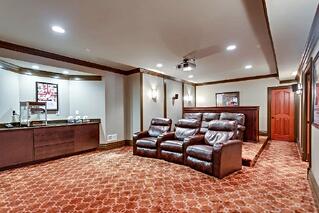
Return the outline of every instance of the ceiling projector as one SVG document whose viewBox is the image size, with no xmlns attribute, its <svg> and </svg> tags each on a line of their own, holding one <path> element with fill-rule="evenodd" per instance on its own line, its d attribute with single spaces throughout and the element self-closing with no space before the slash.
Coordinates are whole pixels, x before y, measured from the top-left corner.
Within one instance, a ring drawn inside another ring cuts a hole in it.
<svg viewBox="0 0 319 213">
<path fill-rule="evenodd" d="M 185 72 L 194 70 L 196 68 L 195 59 L 192 59 L 184 58 L 182 63 L 178 64 L 176 67 L 178 70 L 185 71 Z"/>
</svg>

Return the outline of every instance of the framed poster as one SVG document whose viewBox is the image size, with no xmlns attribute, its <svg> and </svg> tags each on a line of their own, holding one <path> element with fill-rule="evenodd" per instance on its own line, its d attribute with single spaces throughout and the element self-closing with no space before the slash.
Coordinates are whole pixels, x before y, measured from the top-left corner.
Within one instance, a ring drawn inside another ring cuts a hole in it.
<svg viewBox="0 0 319 213">
<path fill-rule="evenodd" d="M 39 102 L 46 102 L 47 104 L 47 110 L 52 111 L 58 111 L 58 106 L 59 108 L 58 101 L 58 84 L 47 83 L 43 82 L 36 82 L 36 101 Z"/>
<path fill-rule="evenodd" d="M 317 128 L 319 128 L 319 67 L 318 52 L 317 55 L 315 58 L 314 62 L 313 77 L 312 87 L 313 87 L 313 108 L 313 117 L 312 122 L 313 120 L 313 125 Z"/>
<path fill-rule="evenodd" d="M 225 92 L 223 93 L 216 93 L 216 106 L 239 106 L 239 92 Z"/>
</svg>

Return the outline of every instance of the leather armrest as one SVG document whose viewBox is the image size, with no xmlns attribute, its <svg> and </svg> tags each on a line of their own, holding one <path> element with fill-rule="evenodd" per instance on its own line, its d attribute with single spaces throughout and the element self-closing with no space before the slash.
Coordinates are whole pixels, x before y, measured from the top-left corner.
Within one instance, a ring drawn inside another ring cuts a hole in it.
<svg viewBox="0 0 319 213">
<path fill-rule="evenodd" d="M 138 132 L 134 133 L 133 136 L 133 140 L 135 140 L 135 141 L 141 138 L 148 137 L 149 135 L 147 129 L 146 131 Z"/>
<path fill-rule="evenodd" d="M 198 135 L 188 137 L 184 139 L 183 147 L 184 151 L 185 151 L 188 146 L 192 145 L 203 144 L 204 142 L 204 135 L 202 135 L 198 134 Z"/>
<path fill-rule="evenodd" d="M 215 176 L 219 178 L 222 178 L 227 175 L 231 173 L 240 169 L 241 169 L 242 163 L 242 141 L 238 140 L 229 140 L 229 141 L 222 143 L 218 143 L 214 144 L 213 149 L 213 171 Z"/>
<path fill-rule="evenodd" d="M 175 132 L 167 132 L 162 134 L 158 137 L 158 141 L 161 142 L 167 140 L 171 140 L 175 139 Z"/>
</svg>

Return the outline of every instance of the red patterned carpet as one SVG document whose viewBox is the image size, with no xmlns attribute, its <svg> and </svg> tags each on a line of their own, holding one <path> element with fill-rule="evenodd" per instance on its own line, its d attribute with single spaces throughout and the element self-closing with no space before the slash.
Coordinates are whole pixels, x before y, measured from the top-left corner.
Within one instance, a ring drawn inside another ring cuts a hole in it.
<svg viewBox="0 0 319 213">
<path fill-rule="evenodd" d="M 220 180 L 193 170 L 187 167 L 166 162 L 161 160 L 144 158 L 132 155 L 131 147 L 127 147 L 109 151 L 98 151 L 13 170 L 0 172 L 0 212 L 136 212 L 285 212 L 317 212 L 306 176 L 307 165 L 299 160 L 296 146 L 292 143 L 272 141 L 267 146 L 254 167 L 243 167 L 243 170 Z"/>
<path fill-rule="evenodd" d="M 242 161 L 244 166 L 254 166 L 254 165 L 257 161 L 264 148 L 267 143 L 268 137 L 266 136 L 260 136 L 259 142 L 256 143 L 252 142 L 244 142 L 242 148 L 242 157 L 243 161 Z"/>
</svg>

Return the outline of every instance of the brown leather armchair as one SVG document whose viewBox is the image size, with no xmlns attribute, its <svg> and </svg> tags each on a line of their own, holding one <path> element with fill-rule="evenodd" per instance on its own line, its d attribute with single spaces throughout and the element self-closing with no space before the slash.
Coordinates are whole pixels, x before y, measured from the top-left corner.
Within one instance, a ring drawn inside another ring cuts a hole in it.
<svg viewBox="0 0 319 213">
<path fill-rule="evenodd" d="M 187 146 L 193 143 L 197 140 L 197 138 L 193 138 L 199 131 L 200 126 L 200 122 L 198 120 L 192 119 L 180 119 L 175 125 L 175 132 L 166 133 L 159 137 L 159 141 L 160 157 L 161 158 L 168 161 L 177 163 L 182 164 L 184 164 L 184 155 Z"/>
<path fill-rule="evenodd" d="M 202 120 L 202 118 L 203 114 L 201 113 L 184 113 L 184 114 L 183 118 L 186 119 L 194 119 L 199 121 L 200 123 Z"/>
<path fill-rule="evenodd" d="M 158 137 L 162 134 L 170 131 L 171 129 L 172 120 L 167 118 L 154 118 L 151 120 L 151 124 L 148 130 L 142 132 L 134 133 L 133 138 L 133 154 L 148 157 L 159 158 L 159 156 Z"/>
<path fill-rule="evenodd" d="M 220 114 L 220 120 L 226 120 L 237 121 L 238 125 L 237 126 L 237 138 L 235 138 L 243 141 L 244 139 L 244 133 L 246 129 L 245 124 L 245 115 L 242 113 L 227 113 L 225 112 Z"/>
<path fill-rule="evenodd" d="M 214 120 L 209 123 L 208 130 L 205 135 L 197 135 L 197 144 L 188 146 L 186 150 L 185 157 L 185 164 L 195 169 L 214 176 L 218 178 L 222 178 L 229 174 L 241 169 L 242 167 L 242 142 L 239 140 L 232 140 L 236 138 L 237 130 L 237 121 L 230 121 Z"/>
</svg>

